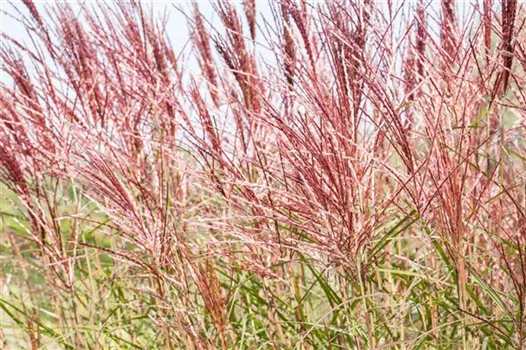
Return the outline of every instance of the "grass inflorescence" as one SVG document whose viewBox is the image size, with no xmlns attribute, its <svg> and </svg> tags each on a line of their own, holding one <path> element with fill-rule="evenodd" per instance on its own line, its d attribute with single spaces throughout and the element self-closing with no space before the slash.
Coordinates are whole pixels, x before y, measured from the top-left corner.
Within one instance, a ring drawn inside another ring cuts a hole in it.
<svg viewBox="0 0 526 350">
<path fill-rule="evenodd" d="M 211 2 L 215 21 L 201 13 L 200 3 L 178 8 L 187 20 L 191 51 L 182 56 L 170 43 L 165 21 L 138 1 L 88 4 L 57 3 L 46 7 L 24 0 L 9 9 L 31 39 L 25 42 L 2 33 L 1 59 L 4 78 L 1 83 L 0 136 L 1 235 L 0 342 L 5 349 L 522 349 L 526 348 L 526 10 L 518 1 L 336 1 Z"/>
</svg>

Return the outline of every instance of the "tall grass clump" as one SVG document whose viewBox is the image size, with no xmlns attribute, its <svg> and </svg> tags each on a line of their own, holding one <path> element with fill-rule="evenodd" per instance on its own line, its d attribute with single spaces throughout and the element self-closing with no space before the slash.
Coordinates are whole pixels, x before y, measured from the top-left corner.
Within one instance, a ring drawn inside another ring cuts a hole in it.
<svg viewBox="0 0 526 350">
<path fill-rule="evenodd" d="M 209 3 L 213 16 L 202 14 L 203 3 L 177 6 L 187 21 L 189 43 L 184 55 L 172 48 L 165 18 L 139 2 L 53 4 L 47 7 L 25 0 L 10 7 L 4 15 L 14 17 L 27 32 L 27 42 L 3 33 L 0 53 L 3 72 L 0 116 L 1 248 L 0 341 L 6 349 L 520 349 L 526 348 L 526 8 L 519 1 L 326 1 L 281 0 L 265 3 L 249 0 L 238 3 L 221 0 Z"/>
</svg>

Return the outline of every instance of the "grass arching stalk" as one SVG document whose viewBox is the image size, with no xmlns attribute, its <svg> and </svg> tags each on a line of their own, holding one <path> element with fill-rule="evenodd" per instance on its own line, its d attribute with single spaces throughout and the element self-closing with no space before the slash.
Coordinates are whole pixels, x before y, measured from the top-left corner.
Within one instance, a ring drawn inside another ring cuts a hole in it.
<svg viewBox="0 0 526 350">
<path fill-rule="evenodd" d="M 189 273 L 188 260 L 196 257 L 183 230 L 188 224 L 182 213 L 194 204 L 187 204 L 185 163 L 176 149 L 174 114 L 176 102 L 165 90 L 170 89 L 178 73 L 175 56 L 160 32 L 138 4 L 100 5 L 95 13 L 83 7 L 81 20 L 74 15 L 73 5 L 62 4 L 51 9 L 60 23 L 40 14 L 40 10 L 30 1 L 26 1 L 31 17 L 24 18 L 36 47 L 24 46 L 13 38 L 5 37 L 12 45 L 2 51 L 4 68 L 14 82 L 14 88 L 3 84 L 1 129 L 2 145 L 2 183 L 10 187 L 14 196 L 24 202 L 14 220 L 8 219 L 3 234 L 14 235 L 15 241 L 25 247 L 24 258 L 31 259 L 32 239 L 41 251 L 43 270 L 57 271 L 58 279 L 55 284 L 51 273 L 44 273 L 45 280 L 32 283 L 45 291 L 56 285 L 57 302 L 48 307 L 42 296 L 24 313 L 13 303 L 2 304 L 15 321 L 32 320 L 31 312 L 40 308 L 63 319 L 62 327 L 54 331 L 45 325 L 51 321 L 41 316 L 32 321 L 39 326 L 31 332 L 43 336 L 31 346 L 39 347 L 49 338 L 65 348 L 107 348 L 132 343 L 140 347 L 151 343 L 166 347 L 176 343 L 206 346 L 206 339 L 198 329 L 195 309 L 203 300 L 192 300 L 189 290 L 204 294 L 208 290 L 195 287 L 207 276 Z M 16 53 L 29 53 L 29 60 L 23 61 Z M 88 302 L 90 298 L 100 301 L 96 309 Z M 155 340 L 157 328 L 164 330 L 159 340 Z M 76 312 L 68 310 L 66 304 L 74 304 Z M 38 276 L 39 269 L 32 267 L 32 276 Z M 75 199 L 69 196 L 73 192 L 82 194 Z M 74 213 L 69 206 L 83 208 Z M 95 326 L 87 328 L 86 318 Z"/>
<path fill-rule="evenodd" d="M 2 84 L 0 167 L 2 184 L 10 189 L 2 194 L 2 237 L 10 237 L 1 252 L 16 258 L 1 261 L 13 276 L 0 305 L 19 329 L 6 331 L 26 335 L 29 346 L 38 347 L 50 339 L 60 348 L 311 348 L 496 348 L 524 346 L 523 244 L 524 176 L 524 15 L 522 4 L 500 3 L 466 4 L 462 12 L 457 1 L 412 4 L 344 1 L 320 3 L 286 0 L 266 5 L 249 0 L 239 5 L 224 1 L 212 4 L 219 22 L 214 28 L 195 6 L 188 15 L 199 70 L 193 73 L 170 47 L 162 25 L 139 2 L 104 4 L 80 9 L 82 20 L 75 19 L 76 5 L 51 6 L 56 22 L 31 1 L 24 1 L 31 15 L 25 20 L 36 45 L 30 46 L 7 37 L 2 53 L 3 68 L 11 81 Z M 29 283 L 20 283 L 25 267 Z"/>
<path fill-rule="evenodd" d="M 475 139 L 470 131 L 478 129 L 482 116 L 478 112 L 472 120 L 469 107 L 474 99 L 491 93 L 491 82 L 498 72 L 490 67 L 483 72 L 472 45 L 480 39 L 482 43 L 486 43 L 481 32 L 475 32 L 476 38 L 471 37 L 470 28 L 476 23 L 472 18 L 459 28 L 455 15 L 455 5 L 451 2 L 444 2 L 442 7 L 444 31 L 441 38 L 442 44 L 429 33 L 425 32 L 423 6 L 417 12 L 417 43 L 409 52 L 418 51 L 412 57 L 418 57 L 418 79 L 423 82 L 419 86 L 414 83 L 407 93 L 413 98 L 415 90 L 419 92 L 418 99 L 412 101 L 410 110 L 426 117 L 419 119 L 421 129 L 413 134 L 412 138 L 399 120 L 400 116 L 395 113 L 382 121 L 380 125 L 386 125 L 387 132 L 380 129 L 379 136 L 398 152 L 403 163 L 409 171 L 414 191 L 409 191 L 410 187 L 403 181 L 398 178 L 405 193 L 409 194 L 415 207 L 426 217 L 430 218 L 431 224 L 442 232 L 446 241 L 450 240 L 450 254 L 456 263 L 459 304 L 461 310 L 467 308 L 468 298 L 466 289 L 469 282 L 464 260 L 465 249 L 464 241 L 471 233 L 467 231 L 470 224 L 464 221 L 474 212 L 478 211 L 477 207 L 464 208 L 466 199 L 471 196 L 469 190 L 484 194 L 489 188 L 485 185 L 480 187 L 480 182 L 474 182 L 478 168 L 473 169 L 472 158 L 480 152 L 482 147 L 490 141 L 484 138 Z M 349 99 L 345 99 L 347 89 L 336 90 L 337 96 L 345 98 L 338 105 L 338 109 L 331 110 L 328 106 L 316 110 L 320 104 L 320 96 L 327 99 L 327 93 L 320 92 L 313 96 L 304 93 L 324 80 L 321 74 L 313 75 L 314 68 L 300 64 L 309 60 L 298 59 L 298 51 L 308 53 L 308 49 L 301 47 L 301 38 L 310 36 L 301 34 L 304 23 L 298 25 L 297 40 L 288 41 L 300 46 L 294 50 L 288 49 L 275 55 L 283 60 L 284 73 L 287 89 L 283 86 L 279 88 L 280 94 L 288 97 L 287 90 L 292 85 L 301 92 L 286 99 L 289 105 L 297 103 L 301 110 L 311 112 L 314 117 L 309 117 L 308 113 L 293 115 L 286 107 L 282 113 L 285 117 L 276 116 L 275 108 L 271 110 L 272 119 L 267 122 L 278 133 L 283 133 L 287 141 L 294 139 L 290 146 L 283 146 L 286 154 L 290 148 L 294 151 L 301 147 L 305 147 L 305 154 L 313 154 L 312 159 L 316 159 L 315 148 L 307 146 L 306 139 L 312 144 L 316 141 L 316 137 L 335 125 L 327 111 L 333 111 L 334 115 L 351 110 L 347 107 Z M 322 29 L 317 34 L 331 38 L 321 42 L 327 42 L 326 49 L 329 54 L 331 45 L 336 46 L 337 58 L 345 57 L 346 51 L 354 49 L 359 41 L 347 44 L 343 38 L 352 37 L 352 33 L 341 34 L 337 31 L 348 30 L 344 25 L 345 21 L 340 19 L 343 14 L 353 11 L 338 3 L 330 13 L 330 5 L 326 13 L 318 7 L 320 22 L 317 27 Z M 377 94 L 371 103 L 381 111 L 386 97 L 376 81 L 371 82 L 370 77 L 362 88 Z M 317 164 L 311 163 L 301 169 L 295 165 L 305 160 L 282 154 L 282 158 L 290 157 L 291 162 L 277 167 L 282 169 L 290 166 L 299 169 L 290 177 L 310 176 L 301 174 L 306 169 L 317 169 Z M 345 78 L 352 70 L 335 62 L 331 66 L 334 77 L 334 86 L 338 87 L 338 79 L 342 79 L 342 86 L 352 85 L 345 82 Z M 426 141 L 420 144 L 416 143 L 417 147 L 431 147 L 414 158 L 409 149 L 415 146 L 415 135 L 423 134 Z M 429 54 L 444 58 L 445 64 L 439 67 L 425 58 Z M 246 200 L 258 207 L 270 205 L 250 196 Z M 477 74 L 481 74 L 481 83 L 468 83 L 465 79 L 473 74 L 477 80 Z M 319 147 L 326 149 L 334 144 L 324 140 Z M 301 75 L 292 77 L 290 65 L 294 65 L 294 72 L 306 72 Z M 441 92 L 437 79 L 447 87 L 447 93 Z M 351 160 L 353 143 L 349 141 L 350 147 L 345 149 Z M 240 173 L 228 180 L 234 186 Z M 286 5 L 294 11 L 298 8 L 296 4 L 292 3 Z M 352 129 L 352 125 L 341 120 L 346 129 Z M 222 156 L 209 152 L 217 162 Z M 318 197 L 321 202 L 330 196 L 325 194 Z M 289 186 L 286 178 L 277 182 Z M 311 124 L 315 131 L 308 127 L 300 128 L 305 124 Z M 423 43 L 427 40 L 430 44 L 427 51 Z M 279 43 L 271 47 L 277 50 L 282 47 Z M 247 113 L 248 117 L 252 118 L 259 113 Z M 290 28 L 288 16 L 283 22 Z M 477 67 L 478 71 L 470 72 L 470 67 Z M 323 51 L 315 53 L 319 57 L 323 57 Z M 342 62 L 353 63 L 352 58 Z M 388 162 L 386 171 L 392 171 Z M 491 172 L 483 175 L 489 177 L 491 182 Z M 261 169 L 266 165 L 256 163 Z M 438 97 L 435 101 L 431 100 L 431 96 Z M 230 85 L 225 85 L 225 89 L 231 89 Z M 272 177 L 279 178 L 279 175 L 272 174 Z M 458 44 L 466 41 L 466 46 Z M 294 57 L 289 52 L 296 52 Z M 370 72 L 375 68 L 368 67 Z M 305 202 L 312 200 L 310 196 Z M 488 29 L 486 24 L 486 39 Z M 368 63 L 360 61 L 362 65 Z M 271 211 L 275 210 L 271 204 Z M 278 17 L 275 22 L 281 21 Z M 324 81 L 332 81 L 328 78 Z"/>
</svg>

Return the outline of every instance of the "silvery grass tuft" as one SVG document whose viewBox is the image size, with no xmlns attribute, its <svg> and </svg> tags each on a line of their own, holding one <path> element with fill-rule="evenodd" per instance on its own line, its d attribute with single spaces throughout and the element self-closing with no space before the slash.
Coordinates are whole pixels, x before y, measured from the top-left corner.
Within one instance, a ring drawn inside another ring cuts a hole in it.
<svg viewBox="0 0 526 350">
<path fill-rule="evenodd" d="M 1 246 L 0 343 L 7 349 L 470 349 L 524 349 L 526 337 L 526 7 L 517 1 L 343 1 L 313 2 L 297 0 L 194 3 L 170 8 L 183 14 L 189 29 L 187 50 L 181 54 L 172 47 L 166 17 L 140 2 L 38 4 L 26 0 L 9 5 L 4 15 L 14 17 L 27 32 L 26 42 L 2 32 L 2 82 L 0 120 Z M 208 5 L 212 16 L 201 11 Z"/>
</svg>

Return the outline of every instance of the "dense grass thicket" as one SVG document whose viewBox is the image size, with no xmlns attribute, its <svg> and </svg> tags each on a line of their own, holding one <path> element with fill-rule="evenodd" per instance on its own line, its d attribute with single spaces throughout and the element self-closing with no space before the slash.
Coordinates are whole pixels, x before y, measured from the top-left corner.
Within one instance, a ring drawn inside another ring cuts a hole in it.
<svg viewBox="0 0 526 350">
<path fill-rule="evenodd" d="M 4 15 L 16 18 L 29 35 L 27 41 L 2 33 L 0 111 L 0 349 L 526 349 L 526 6 L 515 0 L 453 1 L 291 0 L 230 2 L 213 0 L 214 20 L 201 14 L 198 3 L 179 6 L 188 23 L 189 35 L 167 33 L 164 19 L 138 1 L 38 4 L 25 0 L 10 5 Z M 191 40 L 184 54 L 175 51 L 169 39 Z"/>
</svg>

